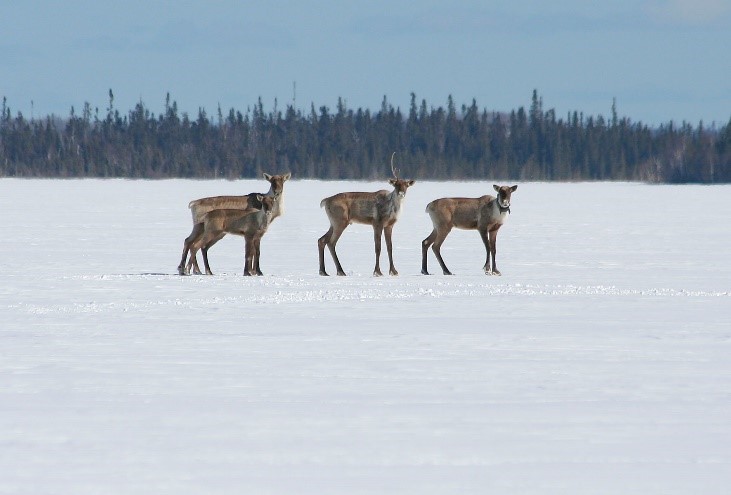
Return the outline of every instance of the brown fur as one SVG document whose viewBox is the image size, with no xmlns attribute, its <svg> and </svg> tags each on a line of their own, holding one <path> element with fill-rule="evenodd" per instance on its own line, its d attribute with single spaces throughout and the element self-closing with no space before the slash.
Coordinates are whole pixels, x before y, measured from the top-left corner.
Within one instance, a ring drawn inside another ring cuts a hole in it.
<svg viewBox="0 0 731 495">
<path fill-rule="evenodd" d="M 442 244 L 453 227 L 461 229 L 478 231 L 486 248 L 486 261 L 483 269 L 486 274 L 500 275 L 495 263 L 497 233 L 509 212 L 511 194 L 516 190 L 517 186 L 501 186 L 493 185 L 498 197 L 487 195 L 477 198 L 443 198 L 432 201 L 427 205 L 426 212 L 430 215 L 433 225 L 433 231 L 427 238 L 422 241 L 422 274 L 428 274 L 427 263 L 427 252 L 430 245 L 445 275 L 451 275 L 442 258 L 440 250 Z"/>
<path fill-rule="evenodd" d="M 408 188 L 414 184 L 414 180 L 406 180 L 395 178 L 388 181 L 395 188 L 391 192 L 384 190 L 373 192 L 352 192 L 340 193 L 322 200 L 321 205 L 325 210 L 331 225 L 329 230 L 318 240 L 320 275 L 326 276 L 324 257 L 324 249 L 327 245 L 335 263 L 338 275 L 345 275 L 335 250 L 336 243 L 347 226 L 354 222 L 373 226 L 376 258 L 373 276 L 381 276 L 380 264 L 381 240 L 382 235 L 385 237 L 390 267 L 388 272 L 392 275 L 399 275 L 393 263 L 392 248 L 392 229 L 398 218 L 402 200 Z"/>
<path fill-rule="evenodd" d="M 202 222 L 196 225 L 192 234 L 186 240 L 181 261 L 178 270 L 181 275 L 185 273 L 184 268 L 188 251 L 192 255 L 195 250 L 201 249 L 203 256 L 206 275 L 211 275 L 207 254 L 208 250 L 227 233 L 238 235 L 245 237 L 245 275 L 262 275 L 257 269 L 260 251 L 260 242 L 273 218 L 273 212 L 279 197 L 258 195 L 256 199 L 262 205 L 261 209 L 254 208 L 240 209 L 218 209 L 212 210 L 202 216 Z"/>
<path fill-rule="evenodd" d="M 262 209 L 261 202 L 257 200 L 257 196 L 277 196 L 279 199 L 272 214 L 272 220 L 283 214 L 283 193 L 284 183 L 292 177 L 290 173 L 279 175 L 270 175 L 264 172 L 263 176 L 270 184 L 270 190 L 266 193 L 250 193 L 246 195 L 238 196 L 218 196 L 202 198 L 191 201 L 188 205 L 191 211 L 194 226 L 191 235 L 193 234 L 202 222 L 205 214 L 216 209 L 234 209 L 243 210 L 252 208 L 257 209 Z M 196 257 L 197 249 L 191 249 L 191 255 L 185 268 L 184 273 L 190 273 L 192 267 L 194 273 L 201 274 Z M 262 272 L 257 266 L 257 272 Z"/>
</svg>

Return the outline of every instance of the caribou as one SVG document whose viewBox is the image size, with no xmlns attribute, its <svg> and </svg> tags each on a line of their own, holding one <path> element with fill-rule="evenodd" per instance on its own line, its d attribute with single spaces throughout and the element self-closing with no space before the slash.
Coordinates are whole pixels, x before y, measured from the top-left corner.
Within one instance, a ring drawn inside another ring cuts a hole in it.
<svg viewBox="0 0 731 495">
<path fill-rule="evenodd" d="M 346 276 L 338 258 L 335 247 L 344 230 L 352 223 L 371 225 L 374 230 L 375 254 L 375 266 L 373 276 L 383 276 L 380 268 L 381 236 L 385 236 L 387 251 L 389 259 L 389 275 L 399 275 L 393 263 L 392 244 L 392 231 L 400 212 L 402 202 L 406 194 L 407 189 L 414 184 L 414 180 L 399 179 L 397 171 L 394 167 L 392 154 L 391 163 L 391 169 L 393 176 L 388 182 L 394 187 L 391 192 L 384 190 L 373 192 L 344 192 L 323 199 L 319 205 L 324 208 L 330 222 L 330 229 L 318 240 L 319 258 L 319 275 L 328 276 L 325 268 L 324 249 L 328 247 L 336 267 L 337 275 Z"/>
<path fill-rule="evenodd" d="M 245 240 L 245 262 L 244 275 L 262 275 L 257 270 L 259 263 L 261 239 L 274 217 L 279 197 L 257 195 L 255 198 L 262 208 L 230 209 L 217 209 L 209 211 L 203 215 L 200 222 L 196 224 L 193 233 L 186 239 L 179 270 L 183 269 L 189 251 L 192 257 L 195 250 L 201 249 L 203 257 L 206 275 L 212 275 L 207 254 L 208 250 L 227 233 L 243 236 Z"/>
<path fill-rule="evenodd" d="M 263 177 L 271 184 L 268 193 L 251 193 L 240 196 L 219 196 L 203 198 L 191 201 L 188 205 L 191 211 L 193 223 L 193 230 L 184 243 L 199 229 L 205 214 L 216 209 L 231 209 L 235 210 L 262 209 L 262 204 L 256 197 L 261 196 L 274 196 L 278 198 L 272 213 L 272 220 L 283 214 L 284 209 L 283 202 L 283 195 L 284 183 L 291 178 L 291 173 L 279 175 L 271 175 L 264 172 Z M 196 254 L 198 249 L 192 247 L 187 265 L 178 267 L 179 275 L 189 274 L 192 266 L 194 274 L 201 274 L 197 261 Z M 258 275 L 263 275 L 257 261 L 255 269 Z"/>
<path fill-rule="evenodd" d="M 517 185 L 511 186 L 504 186 L 492 185 L 498 196 L 485 195 L 478 198 L 443 198 L 432 201 L 426 206 L 426 212 L 430 215 L 433 225 L 433 229 L 430 235 L 422 241 L 422 274 L 428 275 L 427 262 L 427 250 L 431 245 L 433 251 L 445 275 L 452 275 L 445 264 L 440 252 L 442 244 L 453 227 L 461 229 L 478 231 L 485 246 L 486 252 L 486 261 L 483 269 L 487 275 L 501 275 L 496 266 L 496 240 L 498 231 L 505 221 L 510 212 L 511 194 L 517 189 Z"/>
</svg>

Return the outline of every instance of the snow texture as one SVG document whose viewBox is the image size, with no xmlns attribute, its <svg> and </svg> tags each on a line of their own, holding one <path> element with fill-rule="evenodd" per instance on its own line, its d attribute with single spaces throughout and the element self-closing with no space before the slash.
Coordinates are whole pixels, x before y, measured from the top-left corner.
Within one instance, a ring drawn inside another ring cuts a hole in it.
<svg viewBox="0 0 731 495">
<path fill-rule="evenodd" d="M 347 277 L 319 277 L 316 240 L 329 228 L 319 200 L 338 192 L 388 188 L 388 183 L 351 183 L 290 180 L 285 187 L 287 211 L 272 224 L 262 243 L 262 277 L 243 277 L 243 239 L 228 235 L 209 252 L 214 276 L 176 276 L 183 240 L 191 230 L 188 201 L 204 196 L 267 191 L 266 181 L 0 180 L 0 205 L 4 220 L 0 290 L 0 493 L 5 494 L 486 494 L 726 494 L 731 484 L 731 221 L 731 186 L 660 186 L 626 183 L 521 183 L 513 196 L 510 219 L 498 234 L 498 278 L 483 274 L 484 248 L 476 232 L 453 230 L 441 250 L 454 277 L 444 276 L 430 251 L 430 276 L 421 276 L 421 242 L 432 229 L 424 206 L 436 197 L 492 194 L 492 182 L 454 183 L 418 182 L 409 190 L 394 235 L 395 264 L 401 276 L 374 278 L 373 229 L 362 225 L 348 227 L 337 246 Z M 332 260 L 326 251 L 327 269 L 334 275 Z"/>
</svg>

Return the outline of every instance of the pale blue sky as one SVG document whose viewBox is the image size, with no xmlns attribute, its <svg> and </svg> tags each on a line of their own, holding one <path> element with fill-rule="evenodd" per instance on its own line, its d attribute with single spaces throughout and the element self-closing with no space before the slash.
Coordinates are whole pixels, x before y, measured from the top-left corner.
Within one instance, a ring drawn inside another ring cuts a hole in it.
<svg viewBox="0 0 731 495">
<path fill-rule="evenodd" d="M 669 120 L 726 124 L 731 116 L 731 0 L 495 1 L 370 0 L 366 2 L 269 0 L 265 2 L 225 1 L 137 1 L 114 2 L 72 0 L 7 2 L 0 3 L 0 96 L 6 96 L 13 113 L 68 116 L 72 105 L 79 113 L 86 100 L 104 114 L 110 88 L 114 90 L 116 108 L 125 113 L 141 100 L 154 113 L 162 112 L 167 91 L 182 110 L 196 116 L 199 106 L 215 116 L 218 106 L 244 111 L 261 97 L 266 110 L 271 110 L 277 97 L 280 109 L 292 102 L 295 81 L 297 107 L 308 112 L 311 104 L 335 108 L 339 96 L 352 108 L 379 110 L 384 94 L 394 106 L 407 110 L 411 92 L 431 107 L 444 106 L 450 93 L 459 107 L 476 99 L 480 108 L 503 111 L 529 106 L 534 87 L 544 99 L 544 109 L 555 108 L 560 118 L 573 109 L 589 115 L 609 115 L 613 97 L 620 115 L 656 126 Z"/>
</svg>

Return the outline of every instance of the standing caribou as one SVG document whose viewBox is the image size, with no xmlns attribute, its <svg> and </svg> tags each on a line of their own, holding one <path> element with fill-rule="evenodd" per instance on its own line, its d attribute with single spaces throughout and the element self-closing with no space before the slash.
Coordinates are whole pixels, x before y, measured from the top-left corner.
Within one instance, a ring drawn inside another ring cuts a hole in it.
<svg viewBox="0 0 731 495">
<path fill-rule="evenodd" d="M 400 179 L 393 165 L 393 156 L 392 154 L 391 167 L 394 178 L 387 181 L 394 187 L 393 191 L 381 190 L 374 192 L 344 192 L 323 199 L 320 204 L 325 210 L 331 225 L 328 231 L 318 240 L 319 258 L 319 275 L 328 276 L 325 268 L 324 251 L 326 244 L 329 249 L 336 267 L 338 276 L 346 276 L 340 263 L 335 249 L 336 243 L 347 226 L 354 222 L 374 226 L 375 260 L 374 276 L 383 276 L 380 267 L 381 235 L 385 237 L 390 266 L 388 271 L 392 275 L 399 275 L 393 263 L 392 246 L 392 231 L 400 213 L 401 203 L 405 196 L 407 190 L 416 181 Z"/>
<path fill-rule="evenodd" d="M 422 241 L 422 274 L 428 275 L 427 264 L 427 252 L 430 245 L 445 275 L 451 275 L 442 258 L 440 251 L 441 245 L 453 227 L 469 230 L 478 230 L 486 249 L 486 261 L 483 269 L 487 275 L 501 275 L 496 266 L 496 239 L 498 231 L 505 221 L 510 211 L 511 194 L 517 189 L 517 185 L 512 186 L 503 186 L 493 185 L 498 197 L 487 195 L 477 198 L 443 198 L 432 201 L 426 206 L 426 212 L 430 215 L 433 225 L 433 230 L 429 236 Z"/>
<path fill-rule="evenodd" d="M 203 216 L 210 211 L 217 209 L 233 209 L 244 210 L 248 208 L 262 209 L 262 205 L 257 196 L 274 196 L 279 199 L 275 204 L 271 219 L 272 220 L 283 214 L 283 194 L 284 182 L 290 179 L 291 173 L 280 175 L 270 175 L 264 172 L 263 176 L 270 184 L 270 189 L 266 194 L 256 193 L 251 193 L 241 196 L 219 196 L 202 198 L 192 201 L 188 205 L 191 211 L 193 222 L 193 230 L 190 236 L 183 243 L 187 246 L 188 241 L 196 232 L 203 220 Z M 194 274 L 200 274 L 201 272 L 197 262 L 196 255 L 198 248 L 190 247 L 190 259 L 189 259 L 186 266 L 180 265 L 178 271 L 180 275 L 189 274 L 192 266 Z M 262 275 L 257 257 L 255 270 L 258 275 Z M 189 247 L 184 247 L 184 254 Z"/>
<path fill-rule="evenodd" d="M 193 256 L 193 250 L 201 249 L 203 257 L 206 274 L 212 275 L 209 264 L 207 254 L 208 250 L 227 233 L 245 236 L 245 262 L 244 275 L 261 275 L 256 269 L 259 263 L 261 239 L 272 220 L 279 200 L 279 196 L 266 196 L 258 195 L 254 198 L 259 202 L 262 208 L 232 209 L 217 209 L 209 211 L 202 216 L 202 221 L 195 226 L 193 232 L 186 240 L 179 269 L 180 271 L 184 265 L 189 250 Z"/>
</svg>

